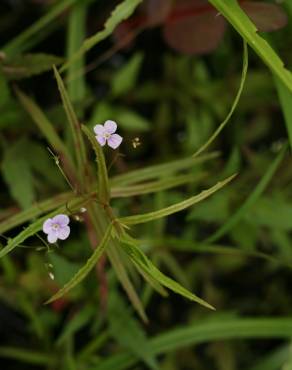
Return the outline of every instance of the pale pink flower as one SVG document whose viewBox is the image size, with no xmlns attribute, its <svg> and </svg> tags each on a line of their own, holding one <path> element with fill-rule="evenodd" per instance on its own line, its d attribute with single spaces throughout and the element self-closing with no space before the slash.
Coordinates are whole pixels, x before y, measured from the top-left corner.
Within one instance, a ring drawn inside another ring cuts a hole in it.
<svg viewBox="0 0 292 370">
<path fill-rule="evenodd" d="M 47 239 L 49 243 L 54 243 L 59 239 L 63 240 L 67 239 L 70 233 L 70 228 L 68 225 L 70 221 L 69 217 L 68 216 L 63 214 L 60 214 L 46 220 L 43 225 L 43 232 L 47 234 Z"/>
<path fill-rule="evenodd" d="M 111 120 L 107 120 L 104 124 L 105 125 L 98 124 L 94 126 L 94 131 L 96 135 L 96 138 L 98 142 L 101 146 L 103 146 L 107 143 L 110 147 L 114 149 L 118 148 L 121 143 L 123 139 L 120 135 L 116 134 L 117 126 L 116 122 L 115 122 Z"/>
</svg>

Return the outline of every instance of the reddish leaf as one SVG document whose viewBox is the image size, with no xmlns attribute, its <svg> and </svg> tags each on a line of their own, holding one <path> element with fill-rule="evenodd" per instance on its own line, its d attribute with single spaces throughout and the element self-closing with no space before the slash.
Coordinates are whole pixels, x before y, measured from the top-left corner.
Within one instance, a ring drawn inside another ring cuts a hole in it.
<svg viewBox="0 0 292 370">
<path fill-rule="evenodd" d="M 258 2 L 245 1 L 241 5 L 242 9 L 247 13 L 250 18 L 257 27 L 259 31 L 268 32 L 277 30 L 283 28 L 287 24 L 288 20 L 287 16 L 284 11 L 280 6 L 273 4 Z"/>
<path fill-rule="evenodd" d="M 176 21 L 167 22 L 163 28 L 163 32 L 166 42 L 174 49 L 185 54 L 196 55 L 204 54 L 213 51 L 218 46 L 223 36 L 226 24 L 222 16 L 218 15 L 216 11 L 212 9 L 195 16 L 177 18 Z"/>
<path fill-rule="evenodd" d="M 168 16 L 173 6 L 173 2 L 170 0 L 148 0 L 145 4 L 145 11 L 148 19 L 147 20 L 147 24 L 150 26 L 154 26 L 160 24 L 164 22 Z"/>
</svg>

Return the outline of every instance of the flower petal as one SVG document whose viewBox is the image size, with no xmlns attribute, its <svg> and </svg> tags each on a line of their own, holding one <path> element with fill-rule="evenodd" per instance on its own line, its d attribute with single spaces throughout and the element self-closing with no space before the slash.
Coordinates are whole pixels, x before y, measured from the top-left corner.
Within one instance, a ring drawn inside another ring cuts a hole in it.
<svg viewBox="0 0 292 370">
<path fill-rule="evenodd" d="M 64 226 L 68 225 L 70 221 L 69 217 L 67 215 L 63 214 L 60 214 L 53 217 L 52 221 L 55 223 L 59 224 L 61 227 Z"/>
<path fill-rule="evenodd" d="M 96 135 L 103 135 L 105 131 L 105 129 L 103 125 L 98 124 L 96 125 L 95 125 L 93 129 Z"/>
<path fill-rule="evenodd" d="M 51 232 L 48 234 L 47 239 L 49 243 L 55 243 L 57 241 L 58 237 L 58 236 L 54 231 L 52 232 Z"/>
<path fill-rule="evenodd" d="M 51 232 L 52 224 L 53 222 L 51 218 L 47 219 L 43 224 L 43 232 L 47 234 L 49 234 Z"/>
<path fill-rule="evenodd" d="M 108 146 L 109 146 L 114 149 L 116 149 L 121 143 L 123 139 L 120 135 L 116 134 L 112 134 L 108 140 Z"/>
<path fill-rule="evenodd" d="M 60 228 L 57 233 L 59 239 L 63 240 L 67 239 L 70 233 L 70 227 L 68 226 L 64 226 Z"/>
<path fill-rule="evenodd" d="M 104 136 L 98 135 L 97 134 L 96 138 L 98 142 L 101 146 L 104 146 L 106 144 L 106 140 Z"/>
<path fill-rule="evenodd" d="M 117 130 L 117 126 L 116 122 L 111 120 L 107 120 L 104 124 L 104 128 L 107 133 L 112 134 Z"/>
</svg>

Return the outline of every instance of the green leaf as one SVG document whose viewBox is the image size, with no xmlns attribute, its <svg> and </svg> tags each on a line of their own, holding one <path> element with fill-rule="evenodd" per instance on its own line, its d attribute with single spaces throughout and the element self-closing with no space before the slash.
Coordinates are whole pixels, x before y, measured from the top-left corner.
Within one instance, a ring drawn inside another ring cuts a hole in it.
<svg viewBox="0 0 292 370">
<path fill-rule="evenodd" d="M 157 280 L 160 284 L 177 293 L 208 308 L 213 309 L 215 308 L 200 298 L 183 287 L 178 283 L 165 275 L 153 265 L 149 258 L 143 253 L 139 245 L 139 241 L 137 241 L 125 233 L 120 239 L 123 244 L 122 245 L 125 251 L 129 256 L 133 263 L 143 270 L 155 280 Z"/>
<path fill-rule="evenodd" d="M 25 209 L 31 206 L 36 197 L 35 191 L 32 171 L 31 167 L 26 158 L 25 153 L 27 147 L 24 141 L 21 140 L 7 148 L 4 153 L 4 157 L 2 163 L 2 168 L 1 168 L 4 179 L 8 186 L 11 194 L 21 207 Z"/>
<path fill-rule="evenodd" d="M 111 184 L 120 186 L 125 185 L 137 183 L 146 180 L 159 179 L 178 172 L 186 170 L 196 165 L 202 164 L 207 161 L 218 157 L 218 152 L 208 153 L 197 158 L 189 157 L 156 165 L 148 166 L 144 168 L 139 169 L 128 172 L 125 174 L 115 176 L 110 179 Z"/>
<path fill-rule="evenodd" d="M 221 226 L 211 237 L 207 238 L 206 243 L 211 243 L 217 240 L 231 230 L 234 225 L 242 218 L 254 203 L 258 200 L 261 195 L 265 190 L 269 183 L 279 166 L 285 154 L 287 149 L 285 144 L 280 153 L 276 157 L 267 170 L 265 174 L 257 185 L 239 209 L 228 219 L 226 223 Z"/>
<path fill-rule="evenodd" d="M 115 117 L 116 116 L 121 127 L 128 131 L 143 132 L 148 131 L 150 128 L 151 122 L 144 118 L 144 117 L 133 111 L 128 109 L 123 108 L 121 109 L 117 109 L 115 113 Z"/>
<path fill-rule="evenodd" d="M 111 190 L 111 197 L 129 197 L 135 195 L 141 195 L 169 189 L 186 184 L 187 183 L 192 183 L 202 178 L 205 174 L 201 173 L 200 175 L 186 174 L 188 175 L 179 175 L 176 177 L 171 177 L 167 178 L 167 177 L 157 181 L 154 181 L 137 185 L 132 185 L 121 187 L 113 187 Z"/>
<path fill-rule="evenodd" d="M 169 353 L 178 349 L 210 342 L 234 339 L 265 339 L 269 340 L 273 338 L 290 340 L 292 329 L 292 318 L 288 317 L 274 318 L 275 317 L 259 318 L 225 318 L 220 317 L 207 320 L 199 323 L 196 321 L 183 327 L 179 327 L 157 336 L 150 340 L 150 347 L 151 353 L 158 355 L 159 354 Z M 98 364 L 98 367 L 91 367 L 91 370 L 126 370 L 136 365 L 138 361 L 137 357 L 127 352 L 114 355 Z"/>
<path fill-rule="evenodd" d="M 73 139 L 74 145 L 75 154 L 77 159 L 77 165 L 79 173 L 79 179 L 82 184 L 85 180 L 85 170 L 87 167 L 87 163 L 86 152 L 81 131 L 81 126 L 74 111 L 73 107 L 71 103 L 63 82 L 60 75 L 55 67 L 53 67 L 55 76 L 63 103 L 64 109 L 66 113 L 68 121 L 69 122 Z"/>
<path fill-rule="evenodd" d="M 235 176 L 235 174 L 226 179 L 217 183 L 217 184 L 210 188 L 201 192 L 201 193 L 186 200 L 160 210 L 144 214 L 133 216 L 124 217 L 119 219 L 120 223 L 126 225 L 130 225 L 148 222 L 157 219 L 161 218 L 180 211 L 185 209 L 203 200 L 211 195 L 217 191 L 231 181 Z"/>
<path fill-rule="evenodd" d="M 108 204 L 110 196 L 110 192 L 108 176 L 106 164 L 102 148 L 98 142 L 97 141 L 93 132 L 89 130 L 86 126 L 82 125 L 82 129 L 91 143 L 96 155 L 96 158 L 98 166 L 98 172 L 97 176 L 98 180 L 98 193 L 100 201 L 104 204 Z"/>
<path fill-rule="evenodd" d="M 133 305 L 139 315 L 143 321 L 147 323 L 148 321 L 147 317 L 144 310 L 141 300 L 140 300 L 130 279 L 129 278 L 127 271 L 123 263 L 122 264 L 121 252 L 119 249 L 119 244 L 117 247 L 113 242 L 113 245 L 109 245 L 109 247 L 107 250 L 107 254 L 118 278 L 127 294 L 129 299 Z"/>
<path fill-rule="evenodd" d="M 103 30 L 98 32 L 94 35 L 85 40 L 81 47 L 62 68 L 61 71 L 62 72 L 72 63 L 74 62 L 96 45 L 101 41 L 110 36 L 119 23 L 131 16 L 135 9 L 143 0 L 125 0 L 117 6 L 114 10 L 111 15 L 106 22 Z"/>
<path fill-rule="evenodd" d="M 40 53 L 34 54 L 28 54 L 17 56 L 13 58 L 5 59 L 0 67 L 5 75 L 10 80 L 18 80 L 31 77 L 32 76 L 37 75 L 50 70 L 55 65 L 62 63 L 63 59 L 57 56 L 48 54 Z"/>
<path fill-rule="evenodd" d="M 121 346 L 131 351 L 135 355 L 148 365 L 149 369 L 157 370 L 158 366 L 154 357 L 150 352 L 149 347 L 149 343 L 143 329 L 138 321 L 133 317 L 125 303 L 117 294 L 112 293 L 110 297 L 109 306 L 109 315 L 110 333 Z"/>
<path fill-rule="evenodd" d="M 138 75 L 142 64 L 143 58 L 143 54 L 139 52 L 134 54 L 130 60 L 121 68 L 115 74 L 111 82 L 112 94 L 116 97 L 124 94 L 131 90 L 135 87 Z"/>
<path fill-rule="evenodd" d="M 252 23 L 250 19 L 241 8 L 236 0 L 208 0 L 232 25 L 237 31 L 254 50 L 275 75 L 276 75 L 289 90 L 292 91 L 292 74 L 288 70 L 284 68 L 284 64 L 279 57 L 267 42 L 267 41 L 258 34 L 256 26 Z"/>
<path fill-rule="evenodd" d="M 101 257 L 105 250 L 111 237 L 112 225 L 111 223 L 107 229 L 100 243 L 96 248 L 91 256 L 86 263 L 63 287 L 47 301 L 44 303 L 48 304 L 60 298 L 66 294 L 84 279 L 94 267 L 97 263 L 100 257 Z"/>
<path fill-rule="evenodd" d="M 77 2 L 72 6 L 69 17 L 68 21 L 67 32 L 67 59 L 70 59 L 74 54 L 80 47 L 86 36 L 86 25 L 87 11 L 89 3 L 87 1 L 79 2 L 75 1 Z M 84 66 L 85 62 L 84 58 L 80 58 L 80 59 L 70 65 L 68 69 L 66 78 L 68 89 L 68 94 L 72 102 L 80 101 L 85 98 L 86 90 L 85 75 Z"/>
<path fill-rule="evenodd" d="M 44 31 L 48 27 L 50 23 L 66 10 L 69 6 L 73 4 L 76 0 L 61 0 L 53 7 L 42 17 L 41 17 L 33 24 L 27 29 L 19 35 L 6 44 L 1 50 L 10 57 L 19 54 L 27 49 L 29 45 L 29 43 L 32 39 L 37 37 L 39 33 Z"/>
<path fill-rule="evenodd" d="M 277 89 L 278 95 L 284 117 L 287 130 L 289 139 L 290 146 L 292 149 L 292 103 L 291 105 L 292 97 L 292 93 L 280 79 L 275 77 L 275 85 Z"/>
</svg>

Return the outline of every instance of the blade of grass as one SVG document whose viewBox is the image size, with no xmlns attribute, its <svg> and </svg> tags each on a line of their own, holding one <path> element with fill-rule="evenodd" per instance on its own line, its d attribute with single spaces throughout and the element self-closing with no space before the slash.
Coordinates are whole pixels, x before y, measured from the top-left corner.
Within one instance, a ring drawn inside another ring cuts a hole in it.
<svg viewBox="0 0 292 370">
<path fill-rule="evenodd" d="M 86 263 L 61 289 L 48 300 L 44 303 L 48 304 L 60 298 L 66 294 L 84 279 L 95 266 L 107 247 L 110 239 L 111 238 L 112 224 L 110 224 L 105 232 L 104 236 L 100 243 L 96 248 L 91 256 Z"/>
<path fill-rule="evenodd" d="M 131 16 L 135 9 L 143 0 L 125 0 L 117 6 L 112 13 L 106 22 L 103 30 L 98 32 L 94 35 L 86 39 L 80 48 L 71 58 L 60 70 L 62 72 L 67 69 L 69 65 L 77 60 L 81 57 L 93 47 L 106 38 L 111 35 L 114 30 L 119 23 Z"/>
<path fill-rule="evenodd" d="M 279 78 L 275 77 L 274 82 L 275 80 L 275 85 L 278 93 L 279 99 L 284 117 L 289 139 L 290 146 L 292 149 L 292 103 L 291 105 L 292 98 L 292 94 L 291 92 L 286 86 Z"/>
<path fill-rule="evenodd" d="M 270 69 L 282 82 L 288 89 L 288 90 L 292 92 L 292 76 L 291 72 L 284 68 L 284 64 L 277 54 L 267 42 L 267 41 L 257 33 L 257 29 L 245 12 L 241 8 L 236 0 L 208 0 L 232 25 L 242 37 L 259 56 L 262 60 Z"/>
<path fill-rule="evenodd" d="M 217 191 L 231 181 L 236 175 L 233 175 L 226 179 L 217 183 L 217 184 L 210 188 L 201 192 L 201 193 L 186 200 L 160 210 L 139 215 L 123 217 L 118 220 L 122 223 L 120 224 L 129 225 L 143 223 L 155 220 L 183 210 L 203 200 L 211 195 Z"/>
<path fill-rule="evenodd" d="M 127 173 L 115 176 L 110 179 L 111 184 L 119 186 L 123 185 L 127 185 L 137 183 L 146 180 L 150 180 L 164 177 L 170 174 L 176 173 L 180 171 L 187 170 L 193 166 L 201 164 L 209 160 L 217 158 L 219 156 L 219 152 L 213 152 L 201 156 L 197 158 L 189 157 L 161 164 L 149 166 L 145 168 L 134 170 Z"/>
<path fill-rule="evenodd" d="M 186 347 L 196 345 L 203 343 L 221 340 L 240 339 L 290 339 L 292 330 L 292 317 L 274 318 L 275 317 L 265 318 L 239 318 L 223 319 L 220 316 L 218 319 L 212 318 L 212 320 L 198 323 L 197 321 L 184 327 L 178 328 L 165 333 L 161 334 L 150 340 L 150 352 L 157 355 L 167 353 Z M 139 360 L 133 355 L 126 351 L 123 353 L 114 355 L 107 359 L 99 363 L 97 367 L 92 367 L 88 370 L 126 370 L 138 363 Z"/>
<path fill-rule="evenodd" d="M 284 145 L 282 149 L 271 164 L 267 170 L 265 174 L 257 185 L 239 209 L 229 218 L 227 222 L 220 227 L 216 232 L 203 242 L 207 244 L 212 243 L 220 238 L 224 235 L 236 225 L 248 210 L 258 199 L 265 190 L 278 168 L 280 164 L 283 159 L 287 149 L 287 145 Z"/>
<path fill-rule="evenodd" d="M 207 148 L 216 138 L 224 128 L 229 121 L 233 114 L 237 106 L 242 93 L 245 82 L 248 69 L 248 50 L 246 42 L 244 40 L 243 45 L 243 63 L 241 79 L 239 89 L 235 97 L 234 101 L 228 114 L 225 119 L 218 127 L 213 134 L 207 141 L 207 142 L 200 147 L 194 154 L 193 157 L 197 156 Z"/>
</svg>

